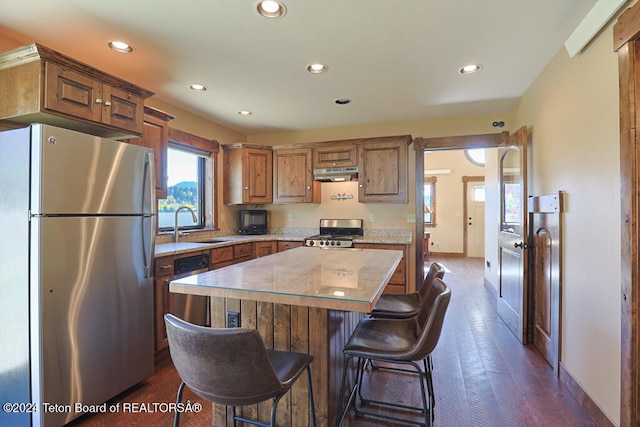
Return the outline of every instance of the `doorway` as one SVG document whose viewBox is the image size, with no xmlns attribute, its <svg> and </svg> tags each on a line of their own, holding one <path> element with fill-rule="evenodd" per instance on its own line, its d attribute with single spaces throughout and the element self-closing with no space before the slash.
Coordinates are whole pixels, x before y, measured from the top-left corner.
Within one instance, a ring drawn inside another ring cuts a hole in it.
<svg viewBox="0 0 640 427">
<path fill-rule="evenodd" d="M 463 225 L 464 233 L 464 256 L 484 258 L 485 254 L 485 176 L 477 176 L 467 177 L 463 177 L 464 217 Z"/>
</svg>

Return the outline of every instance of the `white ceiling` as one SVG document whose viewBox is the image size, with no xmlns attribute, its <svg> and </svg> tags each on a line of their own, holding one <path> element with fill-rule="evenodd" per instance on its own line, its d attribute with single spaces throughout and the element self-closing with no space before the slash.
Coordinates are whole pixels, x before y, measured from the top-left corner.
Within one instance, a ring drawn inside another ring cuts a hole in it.
<svg viewBox="0 0 640 427">
<path fill-rule="evenodd" d="M 280 19 L 265 19 L 255 12 L 255 0 L 0 0 L 0 32 L 24 44 L 37 42 L 155 92 L 157 98 L 246 134 L 283 130 L 302 130 L 372 123 L 506 113 L 540 73 L 597 0 L 286 0 L 287 14 Z M 116 39 L 127 41 L 136 49 L 132 55 L 117 54 L 107 49 L 107 42 Z M 461 66 L 479 62 L 484 68 L 480 74 L 465 77 L 456 72 Z M 316 61 L 329 65 L 329 72 L 321 75 L 308 74 L 306 66 Z M 208 91 L 196 94 L 186 87 L 193 82 L 207 85 Z M 340 107 L 333 102 L 339 98 L 350 98 L 352 103 Z M 254 114 L 243 118 L 236 113 L 246 108 Z"/>
</svg>

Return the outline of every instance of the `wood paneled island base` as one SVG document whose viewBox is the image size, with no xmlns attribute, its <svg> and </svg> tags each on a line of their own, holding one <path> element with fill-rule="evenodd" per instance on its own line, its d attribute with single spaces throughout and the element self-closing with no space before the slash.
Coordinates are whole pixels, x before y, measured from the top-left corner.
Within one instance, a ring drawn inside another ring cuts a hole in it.
<svg viewBox="0 0 640 427">
<path fill-rule="evenodd" d="M 360 319 L 374 306 L 402 257 L 402 251 L 362 249 L 326 249 L 301 247 L 239 264 L 173 281 L 169 288 L 173 292 L 211 296 L 211 327 L 225 327 L 227 311 L 240 312 L 240 326 L 258 330 L 268 348 L 310 353 L 314 358 L 311 368 L 317 420 L 319 426 L 327 426 L 335 424 L 342 369 L 342 349 Z M 282 426 L 310 426 L 306 378 L 302 376 L 280 402 L 277 411 L 277 425 Z M 240 408 L 244 416 L 269 422 L 270 402 Z M 213 405 L 213 424 L 217 426 L 232 426 L 231 410 L 219 405 Z"/>
</svg>

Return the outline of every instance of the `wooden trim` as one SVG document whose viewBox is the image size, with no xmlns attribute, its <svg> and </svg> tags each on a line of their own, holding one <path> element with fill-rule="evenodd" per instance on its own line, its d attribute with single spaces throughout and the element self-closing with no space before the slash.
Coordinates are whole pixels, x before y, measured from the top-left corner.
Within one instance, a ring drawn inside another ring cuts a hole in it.
<svg viewBox="0 0 640 427">
<path fill-rule="evenodd" d="M 219 152 L 220 144 L 214 140 L 208 139 L 179 130 L 173 128 L 169 128 L 169 141 L 187 145 L 211 153 L 215 153 Z"/>
<path fill-rule="evenodd" d="M 597 425 L 603 427 L 613 427 L 614 423 L 606 416 L 598 406 L 582 388 L 576 380 L 571 376 L 562 363 L 560 365 L 560 382 L 568 389 L 571 394 L 580 405 L 581 407 L 585 408 L 592 417 Z"/>
<path fill-rule="evenodd" d="M 640 353 L 638 346 L 639 341 L 638 288 L 640 282 L 638 264 L 638 257 L 640 240 L 638 236 L 638 204 L 640 200 L 638 193 L 638 173 L 637 164 L 638 160 L 636 127 L 637 105 L 640 105 L 639 94 L 635 88 L 640 80 L 637 67 L 640 41 L 640 3 L 637 3 L 620 15 L 614 27 L 614 49 L 618 54 L 619 83 L 620 137 L 620 185 L 621 209 L 621 371 L 620 426 L 636 426 L 640 420 L 638 414 L 640 403 L 639 393 L 640 387 L 639 363 Z"/>
<path fill-rule="evenodd" d="M 500 133 L 471 135 L 438 137 L 430 138 L 426 138 L 418 137 L 414 139 L 414 150 L 420 150 L 455 149 L 480 148 L 485 147 L 497 147 L 507 139 L 509 135 L 508 130 Z"/>
</svg>

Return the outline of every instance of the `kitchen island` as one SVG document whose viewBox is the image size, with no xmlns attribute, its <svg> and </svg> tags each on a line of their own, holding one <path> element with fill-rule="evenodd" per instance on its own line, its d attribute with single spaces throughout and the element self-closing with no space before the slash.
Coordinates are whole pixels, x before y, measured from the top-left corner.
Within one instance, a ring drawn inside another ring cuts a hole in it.
<svg viewBox="0 0 640 427">
<path fill-rule="evenodd" d="M 268 348 L 309 353 L 313 355 L 312 372 L 318 426 L 325 426 L 335 424 L 342 366 L 342 349 L 360 319 L 372 309 L 402 258 L 402 251 L 367 249 L 327 249 L 302 247 L 172 281 L 170 285 L 171 292 L 211 296 L 211 327 L 226 327 L 227 312 L 239 313 L 240 326 L 258 330 Z M 306 381 L 302 377 L 277 407 L 278 425 L 289 426 L 310 425 Z M 269 420 L 270 401 L 262 404 L 241 408 L 245 416 Z M 213 423 L 217 426 L 232 426 L 230 411 L 223 406 L 213 405 Z"/>
</svg>

